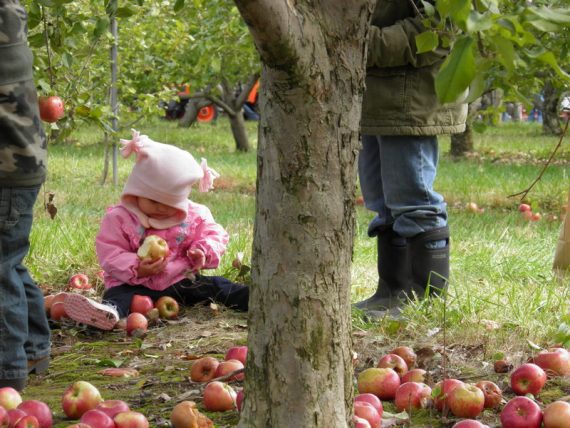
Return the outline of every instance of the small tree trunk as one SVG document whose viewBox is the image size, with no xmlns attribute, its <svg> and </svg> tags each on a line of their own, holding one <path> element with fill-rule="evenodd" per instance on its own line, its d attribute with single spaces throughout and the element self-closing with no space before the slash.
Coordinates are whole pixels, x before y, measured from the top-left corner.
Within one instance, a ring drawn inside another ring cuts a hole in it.
<svg viewBox="0 0 570 428">
<path fill-rule="evenodd" d="M 465 131 L 463 133 L 451 135 L 450 156 L 458 158 L 463 157 L 469 152 L 473 151 L 474 146 L 473 141 L 472 128 L 469 122 L 467 122 Z"/>
<path fill-rule="evenodd" d="M 546 80 L 544 86 L 543 118 L 543 133 L 546 135 L 560 135 L 562 131 L 560 124 L 559 113 L 559 94 L 552 84 L 550 80 Z"/>
<path fill-rule="evenodd" d="M 246 130 L 245 125 L 245 121 L 243 115 L 243 111 L 241 108 L 238 110 L 238 114 L 229 116 L 230 124 L 232 133 L 236 143 L 236 150 L 243 152 L 250 152 L 250 147 Z"/>
<path fill-rule="evenodd" d="M 186 105 L 184 115 L 180 118 L 179 123 L 179 127 L 190 127 L 196 120 L 200 109 L 212 103 L 210 101 L 204 98 L 197 98 L 195 99 L 190 99 Z"/>
</svg>

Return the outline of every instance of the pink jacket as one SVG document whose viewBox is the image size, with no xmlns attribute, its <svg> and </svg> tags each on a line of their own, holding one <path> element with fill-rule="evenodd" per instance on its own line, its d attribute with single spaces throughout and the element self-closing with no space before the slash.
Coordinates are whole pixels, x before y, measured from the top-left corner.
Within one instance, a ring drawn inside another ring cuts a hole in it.
<svg viewBox="0 0 570 428">
<path fill-rule="evenodd" d="M 187 272 L 193 270 L 192 262 L 187 256 L 187 250 L 192 249 L 200 249 L 205 253 L 206 261 L 203 268 L 212 269 L 218 266 L 222 255 L 225 251 L 228 240 L 228 234 L 222 226 L 216 223 L 209 209 L 203 205 L 189 201 L 187 220 L 168 229 L 145 229 L 135 215 L 128 210 L 121 204 L 109 208 L 102 220 L 99 232 L 96 238 L 96 251 L 99 262 L 104 272 L 105 287 L 110 288 L 122 284 L 141 285 L 154 290 L 163 290 L 185 278 Z M 141 278 L 137 278 L 137 269 L 140 261 L 136 253 L 146 236 L 152 234 L 160 236 L 167 241 L 170 251 L 168 258 L 168 264 L 164 272 L 157 275 Z"/>
</svg>

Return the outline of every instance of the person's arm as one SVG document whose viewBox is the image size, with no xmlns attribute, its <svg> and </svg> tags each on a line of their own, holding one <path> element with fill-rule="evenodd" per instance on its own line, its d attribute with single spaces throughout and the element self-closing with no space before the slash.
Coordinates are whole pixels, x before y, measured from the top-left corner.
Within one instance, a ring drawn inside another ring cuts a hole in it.
<svg viewBox="0 0 570 428">
<path fill-rule="evenodd" d="M 193 265 L 190 268 L 196 271 L 200 269 L 213 269 L 218 267 L 222 256 L 226 249 L 229 238 L 228 234 L 222 226 L 215 222 L 210 211 L 204 207 L 200 212 L 200 217 L 196 223 L 193 233 L 193 239 L 190 245 L 187 253 L 189 258 Z M 199 261 L 199 257 L 195 255 L 197 250 L 204 253 L 203 263 Z"/>
<path fill-rule="evenodd" d="M 367 67 L 385 68 L 405 66 L 409 65 L 418 68 L 432 65 L 440 61 L 447 56 L 450 50 L 438 47 L 433 51 L 417 54 L 416 40 L 416 36 L 425 31 L 421 17 L 416 17 L 399 21 L 393 25 L 381 28 L 373 25 L 370 30 L 368 52 Z"/>
</svg>

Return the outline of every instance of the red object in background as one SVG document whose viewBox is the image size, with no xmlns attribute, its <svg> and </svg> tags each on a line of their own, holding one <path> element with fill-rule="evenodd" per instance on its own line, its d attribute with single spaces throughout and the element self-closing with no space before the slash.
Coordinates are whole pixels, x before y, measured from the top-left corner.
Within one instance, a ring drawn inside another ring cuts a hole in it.
<svg viewBox="0 0 570 428">
<path fill-rule="evenodd" d="M 210 122 L 215 118 L 216 114 L 215 108 L 213 104 L 204 107 L 199 110 L 197 117 L 198 122 Z"/>
</svg>

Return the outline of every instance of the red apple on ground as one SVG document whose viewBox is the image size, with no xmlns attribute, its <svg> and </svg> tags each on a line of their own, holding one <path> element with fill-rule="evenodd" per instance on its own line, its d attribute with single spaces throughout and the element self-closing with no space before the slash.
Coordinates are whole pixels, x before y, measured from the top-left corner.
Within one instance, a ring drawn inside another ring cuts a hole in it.
<svg viewBox="0 0 570 428">
<path fill-rule="evenodd" d="M 463 382 L 457 379 L 446 379 L 437 383 L 432 390 L 432 396 L 434 404 L 437 410 L 442 412 L 445 407 L 450 408 L 447 404 L 447 398 L 450 392 L 455 388 L 464 384 Z"/>
<path fill-rule="evenodd" d="M 109 417 L 114 418 L 115 415 L 119 413 L 128 411 L 130 410 L 129 406 L 125 401 L 116 399 L 117 400 L 105 400 L 101 402 L 97 405 L 95 409 L 100 411 L 108 415 Z"/>
<path fill-rule="evenodd" d="M 78 419 L 86 412 L 97 407 L 103 400 L 99 391 L 95 386 L 88 382 L 84 381 L 76 381 L 66 389 L 62 397 L 62 408 L 67 417 L 73 419 Z"/>
<path fill-rule="evenodd" d="M 133 411 L 128 411 L 126 412 L 122 412 L 115 415 L 114 420 L 115 424 L 115 428 L 149 428 L 149 423 L 145 415 L 139 412 Z"/>
<path fill-rule="evenodd" d="M 399 356 L 404 359 L 407 365 L 408 369 L 410 369 L 414 367 L 416 363 L 417 359 L 417 355 L 411 347 L 405 346 L 399 346 L 390 351 L 390 354 L 394 354 Z"/>
<path fill-rule="evenodd" d="M 376 395 L 369 393 L 363 393 L 357 395 L 354 400 L 355 402 L 358 401 L 362 401 L 370 403 L 377 411 L 381 418 L 383 414 L 383 406 L 381 401 Z"/>
<path fill-rule="evenodd" d="M 146 316 L 154 307 L 154 303 L 151 297 L 142 295 L 134 295 L 131 301 L 130 310 L 131 313 L 137 312 L 142 314 Z"/>
<path fill-rule="evenodd" d="M 476 420 L 470 419 L 466 419 L 461 421 L 454 424 L 452 428 L 489 428 L 488 425 L 485 425 L 480 422 Z"/>
<path fill-rule="evenodd" d="M 245 367 L 247 357 L 248 347 L 246 346 L 235 346 L 229 348 L 226 353 L 224 360 L 229 360 L 233 359 L 241 361 L 244 365 Z"/>
<path fill-rule="evenodd" d="M 49 315 L 53 301 L 55 297 L 55 295 L 52 294 L 44 296 L 44 308 L 49 317 Z"/>
<path fill-rule="evenodd" d="M 27 415 L 24 411 L 16 408 L 8 410 L 9 427 L 13 427 L 19 419 L 20 419 Z"/>
<path fill-rule="evenodd" d="M 447 403 L 452 414 L 457 417 L 470 418 L 475 418 L 484 410 L 485 397 L 482 391 L 474 385 L 468 384 L 464 384 L 454 388 L 450 391 L 447 399 Z"/>
<path fill-rule="evenodd" d="M 494 362 L 494 371 L 497 373 L 508 373 L 513 367 L 513 366 L 509 361 L 502 359 L 501 359 Z"/>
<path fill-rule="evenodd" d="M 115 428 L 115 424 L 114 420 L 110 416 L 103 412 L 99 410 L 95 409 L 91 409 L 84 413 L 81 417 L 80 422 L 84 423 L 92 427 L 103 428 Z"/>
<path fill-rule="evenodd" d="M 15 389 L 11 387 L 2 387 L 0 390 L 0 406 L 4 407 L 7 410 L 15 409 L 22 401 L 20 393 Z"/>
<path fill-rule="evenodd" d="M 34 416 L 37 420 L 40 428 L 51 428 L 53 424 L 53 416 L 51 410 L 47 404 L 42 401 L 38 400 L 26 400 L 18 405 L 18 409 L 21 410 L 28 415 Z"/>
<path fill-rule="evenodd" d="M 542 368 L 548 375 L 565 376 L 570 376 L 570 352 L 563 348 L 554 348 L 546 351 L 543 351 L 533 357 L 532 362 Z"/>
<path fill-rule="evenodd" d="M 242 389 L 238 391 L 236 397 L 236 405 L 238 412 L 241 412 L 242 407 L 244 398 L 244 390 Z"/>
<path fill-rule="evenodd" d="M 362 401 L 354 401 L 354 415 L 361 418 L 367 420 L 372 428 L 380 428 L 382 420 L 376 409 L 369 403 Z"/>
<path fill-rule="evenodd" d="M 395 354 L 388 354 L 381 357 L 377 365 L 378 368 L 390 368 L 394 370 L 400 377 L 404 375 L 408 370 L 407 365 L 403 358 Z"/>
<path fill-rule="evenodd" d="M 219 381 L 214 381 L 207 384 L 203 393 L 203 404 L 205 409 L 209 411 L 225 411 L 234 409 L 237 395 L 233 388 L 231 386 Z"/>
<path fill-rule="evenodd" d="M 570 403 L 562 401 L 554 401 L 546 407 L 543 411 L 543 420 L 544 428 L 570 428 Z"/>
<path fill-rule="evenodd" d="M 162 296 L 156 301 L 155 306 L 158 310 L 161 318 L 168 319 L 173 319 L 177 317 L 179 312 L 179 307 L 178 303 L 174 298 L 167 296 Z"/>
<path fill-rule="evenodd" d="M 148 327 L 148 320 L 142 313 L 134 312 L 128 315 L 126 325 L 127 336 L 132 336 L 135 332 L 139 333 L 143 333 L 147 331 Z"/>
<path fill-rule="evenodd" d="M 65 114 L 64 109 L 64 104 L 62 99 L 58 96 L 41 96 L 38 101 L 39 105 L 39 111 L 41 120 L 45 122 L 52 123 L 56 122 L 62 118 Z"/>
<path fill-rule="evenodd" d="M 0 427 L 3 428 L 7 428 L 9 423 L 9 419 L 8 412 L 4 407 L 0 406 Z"/>
<path fill-rule="evenodd" d="M 405 410 L 409 412 L 413 409 L 420 409 L 428 407 L 431 402 L 431 397 L 432 389 L 427 385 L 422 383 L 412 382 L 407 382 L 400 385 L 395 394 L 395 404 L 398 410 L 403 411 Z"/>
<path fill-rule="evenodd" d="M 369 422 L 365 419 L 362 418 L 355 415 L 353 415 L 352 420 L 354 424 L 354 428 L 371 428 L 371 426 Z"/>
<path fill-rule="evenodd" d="M 204 357 L 195 361 L 192 366 L 190 373 L 190 377 L 193 382 L 205 382 L 209 381 L 215 377 L 216 371 L 220 363 L 216 358 L 210 357 Z"/>
<path fill-rule="evenodd" d="M 513 371 L 510 378 L 510 385 L 515 394 L 520 395 L 524 395 L 528 394 L 537 395 L 545 385 L 547 378 L 546 374 L 542 368 L 535 364 L 531 363 L 524 363 Z"/>
<path fill-rule="evenodd" d="M 68 318 L 68 316 L 65 310 L 64 303 L 62 302 L 54 302 L 51 307 L 50 312 L 50 318 L 55 321 L 59 321 L 63 319 L 64 318 Z"/>
<path fill-rule="evenodd" d="M 479 381 L 475 386 L 482 390 L 485 397 L 485 401 L 484 408 L 494 408 L 498 407 L 501 403 L 502 399 L 502 391 L 495 382 L 487 381 Z"/>
<path fill-rule="evenodd" d="M 77 423 L 72 425 L 71 425 L 66 428 L 92 428 L 91 426 L 84 423 Z"/>
<path fill-rule="evenodd" d="M 358 377 L 358 389 L 359 393 L 371 393 L 383 400 L 390 400 L 394 399 L 397 388 L 400 386 L 400 378 L 394 370 L 389 368 L 368 368 L 361 372 Z"/>
<path fill-rule="evenodd" d="M 244 368 L 244 365 L 238 360 L 228 360 L 220 362 L 218 366 L 214 375 L 214 378 L 222 377 L 230 373 Z M 243 380 L 246 374 L 242 373 L 235 375 L 228 379 L 228 381 L 239 380 Z"/>
<path fill-rule="evenodd" d="M 541 213 L 540 213 L 537 212 L 532 214 L 531 219 L 533 221 L 537 221 L 541 220 L 542 216 Z"/>
<path fill-rule="evenodd" d="M 83 290 L 90 289 L 91 287 L 88 276 L 84 274 L 80 273 L 72 276 L 69 281 L 68 285 L 68 289 L 76 289 Z"/>
<path fill-rule="evenodd" d="M 26 415 L 18 420 L 14 426 L 14 428 L 40 428 L 40 425 L 36 417 L 31 415 Z"/>
<path fill-rule="evenodd" d="M 411 370 L 410 370 L 402 376 L 401 380 L 402 384 L 408 382 L 414 382 L 425 383 L 426 379 L 426 375 L 427 373 L 425 370 L 421 369 L 413 369 Z"/>
<path fill-rule="evenodd" d="M 167 242 L 162 238 L 156 235 L 148 235 L 144 240 L 142 244 L 138 249 L 137 254 L 140 259 L 150 259 L 154 261 L 164 257 L 167 257 L 169 253 L 169 248 Z"/>
<path fill-rule="evenodd" d="M 519 212 L 524 212 L 531 211 L 531 207 L 530 205 L 525 203 L 521 203 L 519 206 Z"/>
<path fill-rule="evenodd" d="M 500 414 L 500 420 L 503 427 L 514 428 L 537 428 L 541 427 L 543 415 L 539 405 L 527 397 L 523 396 L 519 396 L 512 399 L 506 404 Z"/>
</svg>

